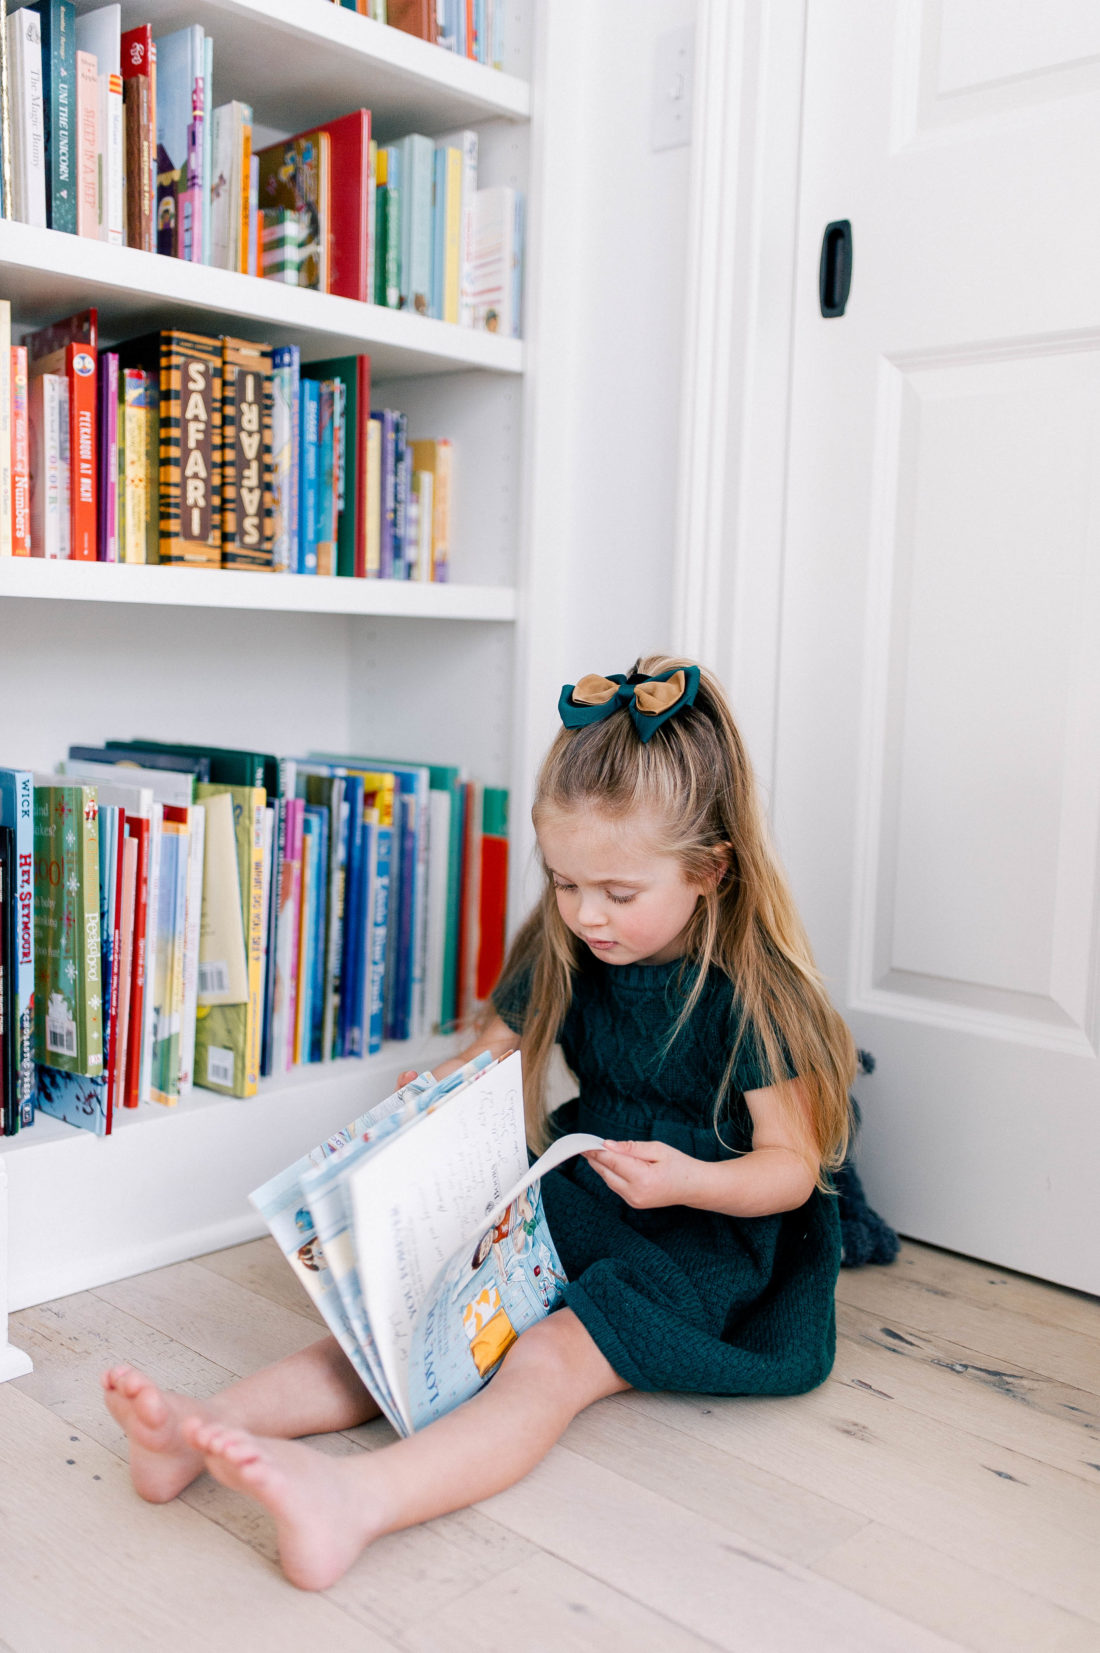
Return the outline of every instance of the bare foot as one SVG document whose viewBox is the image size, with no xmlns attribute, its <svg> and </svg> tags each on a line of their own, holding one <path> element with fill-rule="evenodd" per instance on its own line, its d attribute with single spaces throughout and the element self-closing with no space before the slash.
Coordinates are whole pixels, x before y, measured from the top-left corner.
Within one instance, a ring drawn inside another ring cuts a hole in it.
<svg viewBox="0 0 1100 1653">
<path fill-rule="evenodd" d="M 160 1503 L 171 1501 L 204 1470 L 203 1456 L 180 1434 L 180 1422 L 185 1417 L 207 1420 L 215 1416 L 212 1404 L 161 1390 L 151 1379 L 127 1365 L 105 1371 L 102 1378 L 107 1408 L 129 1437 L 131 1475 L 136 1491 L 149 1502 Z"/>
<path fill-rule="evenodd" d="M 335 1583 L 382 1528 L 378 1511 L 372 1511 L 361 1473 L 361 1461 L 334 1459 L 300 1444 L 259 1436 L 216 1422 L 204 1422 L 188 1419 L 182 1426 L 183 1435 L 204 1455 L 206 1467 L 219 1482 L 260 1502 L 275 1519 L 281 1564 L 288 1579 L 301 1589 L 322 1590 Z"/>
</svg>

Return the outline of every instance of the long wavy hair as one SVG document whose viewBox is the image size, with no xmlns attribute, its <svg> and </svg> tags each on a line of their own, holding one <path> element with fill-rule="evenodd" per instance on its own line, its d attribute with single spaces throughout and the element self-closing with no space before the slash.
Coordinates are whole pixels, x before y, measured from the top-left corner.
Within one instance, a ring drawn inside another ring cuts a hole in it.
<svg viewBox="0 0 1100 1653">
<path fill-rule="evenodd" d="M 750 763 L 721 685 L 704 669 L 695 703 L 669 719 L 643 744 L 625 711 L 575 730 L 560 730 L 541 766 L 532 813 L 536 834 L 549 813 L 595 809 L 612 821 L 643 812 L 655 853 L 674 855 L 700 894 L 685 935 L 683 1001 L 669 1044 L 689 1022 L 711 970 L 724 972 L 733 985 L 728 1063 L 712 1107 L 719 1135 L 739 1049 L 746 1038 L 754 1038 L 772 1074 L 796 1073 L 802 1084 L 780 1089 L 802 1138 L 812 1140 L 819 1157 L 818 1188 L 831 1192 L 825 1173 L 843 1163 L 852 1129 L 849 1090 L 857 1060 L 851 1033 L 829 1000 L 767 828 Z M 508 950 L 499 985 L 502 990 L 525 978 L 531 982 L 521 1043 L 529 1141 L 538 1149 L 549 1141 L 546 1097 L 549 1059 L 571 1003 L 573 974 L 586 950 L 561 919 L 549 873 L 542 894 Z M 654 655 L 639 659 L 632 670 L 648 678 L 693 664 L 686 660 Z M 495 1014 L 489 1005 L 482 1026 Z"/>
</svg>

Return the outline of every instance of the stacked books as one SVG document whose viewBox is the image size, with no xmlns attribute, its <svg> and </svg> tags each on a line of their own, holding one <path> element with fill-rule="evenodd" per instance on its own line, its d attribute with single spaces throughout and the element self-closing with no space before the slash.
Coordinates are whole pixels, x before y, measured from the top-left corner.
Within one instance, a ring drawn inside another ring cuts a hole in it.
<svg viewBox="0 0 1100 1653">
<path fill-rule="evenodd" d="M 447 320 L 519 336 L 523 199 L 514 189 L 477 190 L 477 132 L 465 131 L 437 140 L 414 134 L 381 149 L 371 137 L 371 112 L 361 108 L 258 151 L 253 144 L 253 107 L 239 99 L 215 106 L 212 91 L 214 41 L 195 23 L 155 37 L 148 23 L 124 31 L 118 2 L 77 14 L 73 0 L 44 0 L 11 12 L 0 32 L 0 77 L 10 89 L 0 121 L 0 211 L 23 222 Z M 454 23 L 438 28 L 437 0 L 392 0 L 392 22 L 482 61 L 503 20 L 504 0 L 454 0 Z"/>
<path fill-rule="evenodd" d="M 506 0 L 334 0 L 337 4 L 409 33 L 461 56 L 499 70 L 503 69 L 505 50 Z"/>
<path fill-rule="evenodd" d="M 450 574 L 454 447 L 449 439 L 414 439 L 400 410 L 371 410 L 370 358 L 364 354 L 302 364 L 298 349 L 170 329 L 101 350 L 95 309 L 29 334 L 20 346 L 10 346 L 10 305 L 0 300 L 0 431 L 10 428 L 6 473 L 0 462 L 0 554 L 444 582 Z"/>
<path fill-rule="evenodd" d="M 455 1029 L 492 990 L 504 956 L 507 794 L 463 776 L 459 769 L 328 754 L 296 759 L 236 749 L 122 740 L 72 748 L 55 775 L 0 768 L 0 1091 L 5 1135 L 32 1124 L 37 1110 L 108 1135 L 117 1109 L 147 1102 L 175 1105 L 196 1085 L 242 1097 L 255 1094 L 259 1079 L 301 1066 L 375 1054 L 385 1039 L 404 1041 Z"/>
<path fill-rule="evenodd" d="M 517 1337 L 558 1305 L 566 1278 L 543 1212 L 539 1179 L 567 1158 L 603 1146 L 602 1139 L 583 1132 L 560 1137 L 534 1165 L 528 1165 L 519 1052 L 493 1064 L 486 1053 L 440 1083 L 423 1073 L 250 1195 L 281 1249 L 384 1416 L 405 1436 L 444 1415 L 488 1383 Z"/>
</svg>

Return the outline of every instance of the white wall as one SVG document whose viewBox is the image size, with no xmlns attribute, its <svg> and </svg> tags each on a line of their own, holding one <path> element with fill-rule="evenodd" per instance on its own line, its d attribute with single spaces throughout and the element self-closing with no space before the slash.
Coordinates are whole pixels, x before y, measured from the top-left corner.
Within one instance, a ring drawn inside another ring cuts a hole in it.
<svg viewBox="0 0 1100 1653">
<path fill-rule="evenodd" d="M 685 278 L 691 147 L 653 151 L 651 140 L 656 48 L 663 34 L 694 21 L 697 0 L 555 0 L 543 12 L 535 60 L 536 134 L 528 291 L 530 367 L 525 418 L 528 449 L 523 612 L 518 634 L 521 726 L 515 734 L 522 754 L 541 753 L 556 728 L 559 685 L 589 671 L 624 671 L 637 653 L 671 645 Z M 513 814 L 517 864 L 524 861 L 531 775 L 519 774 Z M 512 912 L 522 913 L 525 897 L 514 883 Z"/>
</svg>

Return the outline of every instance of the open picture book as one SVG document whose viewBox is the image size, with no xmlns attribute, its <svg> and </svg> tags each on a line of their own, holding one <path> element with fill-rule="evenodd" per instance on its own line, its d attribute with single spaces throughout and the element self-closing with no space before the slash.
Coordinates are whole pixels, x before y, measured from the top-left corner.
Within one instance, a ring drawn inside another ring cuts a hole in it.
<svg viewBox="0 0 1100 1653">
<path fill-rule="evenodd" d="M 249 1196 L 383 1414 L 405 1436 L 455 1408 L 489 1381 L 515 1339 L 560 1302 L 565 1276 L 544 1216 L 539 1183 L 543 1174 L 574 1155 L 602 1146 L 602 1139 L 581 1132 L 559 1138 L 532 1166 L 528 1163 L 519 1052 L 495 1062 L 485 1054 L 441 1081 L 422 1073 Z"/>
</svg>

